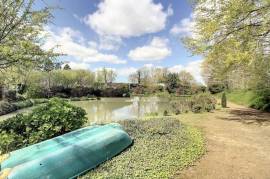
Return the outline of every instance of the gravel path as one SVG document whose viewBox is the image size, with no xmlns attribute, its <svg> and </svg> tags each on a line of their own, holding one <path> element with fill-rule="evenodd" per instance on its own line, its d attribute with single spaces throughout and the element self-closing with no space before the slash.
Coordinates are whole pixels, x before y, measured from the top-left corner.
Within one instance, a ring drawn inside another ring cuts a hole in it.
<svg viewBox="0 0 270 179">
<path fill-rule="evenodd" d="M 270 179 L 270 113 L 263 113 L 259 111 L 247 108 L 237 105 L 229 103 L 229 108 L 220 110 L 213 113 L 210 113 L 201 119 L 189 120 L 187 116 L 180 121 L 201 128 L 205 134 L 206 138 L 207 152 L 201 159 L 192 166 L 176 174 L 174 178 L 185 179 L 263 179 Z"/>
</svg>

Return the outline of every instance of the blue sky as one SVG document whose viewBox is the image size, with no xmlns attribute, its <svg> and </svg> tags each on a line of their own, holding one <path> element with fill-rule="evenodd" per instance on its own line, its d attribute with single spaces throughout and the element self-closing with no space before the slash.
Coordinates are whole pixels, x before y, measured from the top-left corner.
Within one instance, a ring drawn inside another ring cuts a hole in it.
<svg viewBox="0 0 270 179">
<path fill-rule="evenodd" d="M 192 35 L 192 28 L 193 24 L 192 17 L 192 10 L 191 6 L 187 0 L 75 0 L 38 0 L 34 7 L 39 8 L 47 5 L 61 8 L 53 11 L 54 20 L 46 28 L 46 41 L 44 45 L 45 50 L 55 47 L 56 51 L 67 54 L 60 59 L 69 64 L 73 68 L 80 68 L 94 70 L 104 67 L 115 69 L 118 74 L 117 82 L 126 82 L 128 75 L 137 69 L 146 66 L 150 68 L 161 67 L 166 67 L 173 72 L 178 72 L 181 70 L 186 70 L 193 74 L 198 81 L 202 81 L 200 74 L 200 65 L 202 58 L 199 56 L 192 56 L 184 47 L 179 37 Z"/>
</svg>

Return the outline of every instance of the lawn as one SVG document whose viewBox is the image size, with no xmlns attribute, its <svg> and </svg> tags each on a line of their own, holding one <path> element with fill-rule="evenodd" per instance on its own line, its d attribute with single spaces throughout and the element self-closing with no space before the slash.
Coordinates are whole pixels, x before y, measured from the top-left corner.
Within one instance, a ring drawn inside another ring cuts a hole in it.
<svg viewBox="0 0 270 179">
<path fill-rule="evenodd" d="M 132 146 L 121 154 L 106 162 L 94 170 L 81 177 L 83 178 L 163 178 L 170 178 L 178 171 L 189 165 L 203 154 L 205 150 L 203 137 L 201 133 L 198 129 L 184 125 L 174 118 L 152 118 L 154 119 L 126 121 L 121 122 L 125 130 L 131 135 L 134 140 L 134 145 Z"/>
</svg>

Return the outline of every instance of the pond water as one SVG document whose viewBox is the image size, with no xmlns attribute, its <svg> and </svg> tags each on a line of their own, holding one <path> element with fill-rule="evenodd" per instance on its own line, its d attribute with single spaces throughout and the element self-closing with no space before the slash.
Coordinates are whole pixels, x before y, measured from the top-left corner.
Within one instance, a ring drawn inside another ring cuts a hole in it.
<svg viewBox="0 0 270 179">
<path fill-rule="evenodd" d="M 101 98 L 101 100 L 95 101 L 82 101 L 72 102 L 74 105 L 82 107 L 86 110 L 88 119 L 90 123 L 94 123 L 107 122 L 121 120 L 130 119 L 134 119 L 142 117 L 146 114 L 153 113 L 163 114 L 164 110 L 169 110 L 169 98 L 147 97 L 135 97 L 133 98 Z"/>
<path fill-rule="evenodd" d="M 89 123 L 98 123 L 114 121 L 121 120 L 129 119 L 133 119 L 142 117 L 146 114 L 153 113 L 157 113 L 162 115 L 165 110 L 170 111 L 170 98 L 150 97 L 134 97 L 132 98 L 101 98 L 101 100 L 85 101 L 72 101 L 71 103 L 75 105 L 83 108 L 86 110 Z M 14 116 L 19 113 L 23 113 L 31 111 L 35 107 L 31 107 L 26 109 L 20 110 L 6 115 L 0 116 L 0 121 L 8 118 Z"/>
</svg>

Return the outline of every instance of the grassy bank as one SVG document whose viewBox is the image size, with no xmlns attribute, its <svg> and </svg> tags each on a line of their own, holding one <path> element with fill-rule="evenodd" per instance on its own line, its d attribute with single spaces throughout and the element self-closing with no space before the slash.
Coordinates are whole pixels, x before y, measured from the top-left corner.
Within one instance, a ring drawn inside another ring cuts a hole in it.
<svg viewBox="0 0 270 179">
<path fill-rule="evenodd" d="M 204 152 L 204 141 L 201 132 L 195 128 L 181 124 L 178 119 L 168 118 L 165 119 L 161 118 L 154 119 L 130 121 L 121 122 L 125 130 L 131 135 L 134 140 L 134 145 L 120 155 L 103 164 L 96 169 L 81 177 L 84 178 L 163 178 L 170 178 L 179 170 L 187 166 L 200 157 Z"/>
<path fill-rule="evenodd" d="M 226 92 L 227 99 L 232 102 L 237 104 L 256 109 L 270 112 L 270 89 L 264 89 L 260 90 L 253 91 L 249 90 L 242 90 L 232 91 Z M 217 97 L 221 97 L 221 93 L 217 95 L 219 96 Z"/>
<path fill-rule="evenodd" d="M 252 104 L 252 102 L 256 96 L 255 92 L 251 91 L 242 91 L 238 90 L 240 91 L 234 91 L 226 93 L 228 100 L 234 103 L 248 107 L 250 107 Z"/>
</svg>

